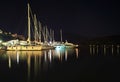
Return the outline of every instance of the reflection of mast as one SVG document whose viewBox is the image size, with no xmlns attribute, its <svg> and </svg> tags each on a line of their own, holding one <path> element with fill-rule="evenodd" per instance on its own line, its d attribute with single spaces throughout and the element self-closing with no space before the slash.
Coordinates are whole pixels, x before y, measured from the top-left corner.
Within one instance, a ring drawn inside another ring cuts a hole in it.
<svg viewBox="0 0 120 82">
<path fill-rule="evenodd" d="M 17 64 L 19 64 L 19 52 L 17 52 Z"/>
<path fill-rule="evenodd" d="M 61 49 L 60 52 L 60 58 L 62 62 L 62 59 L 63 53 Z"/>
<path fill-rule="evenodd" d="M 36 78 L 38 69 L 38 65 L 37 56 L 35 54 L 34 65 L 34 78 Z"/>
<path fill-rule="evenodd" d="M 67 57 L 68 53 L 67 48 L 65 51 L 65 59 L 67 62 Z"/>
<path fill-rule="evenodd" d="M 50 49 L 49 52 L 49 59 L 51 63 L 52 57 L 52 53 Z"/>
<path fill-rule="evenodd" d="M 76 53 L 76 57 L 78 58 L 78 48 L 75 49 Z"/>
<path fill-rule="evenodd" d="M 119 48 L 120 46 L 118 44 L 117 46 L 117 54 L 119 54 Z"/>
<path fill-rule="evenodd" d="M 90 54 L 92 54 L 92 45 L 89 45 L 90 50 Z"/>
<path fill-rule="evenodd" d="M 11 68 L 11 59 L 9 54 L 8 56 L 8 60 L 9 68 Z"/>
<path fill-rule="evenodd" d="M 114 50 L 113 46 L 115 45 L 112 45 L 112 49 L 111 50 L 113 55 Z"/>
<path fill-rule="evenodd" d="M 95 45 L 93 45 L 93 54 L 95 54 Z"/>
<path fill-rule="evenodd" d="M 39 65 L 38 68 L 40 71 L 41 67 L 41 55 L 39 56 L 38 65 Z"/>
<path fill-rule="evenodd" d="M 45 58 L 44 56 L 45 59 L 45 63 L 47 60 L 47 52 L 45 50 L 44 52 Z"/>
<path fill-rule="evenodd" d="M 104 54 L 106 54 L 106 45 L 104 45 Z"/>
<path fill-rule="evenodd" d="M 56 55 L 58 55 L 59 61 L 61 59 L 60 52 L 60 50 L 56 50 Z"/>
<path fill-rule="evenodd" d="M 29 53 L 28 55 L 27 53 L 28 57 L 27 61 L 28 67 L 28 79 L 30 79 L 30 62 L 31 64 L 30 60 L 31 61 Z"/>
</svg>

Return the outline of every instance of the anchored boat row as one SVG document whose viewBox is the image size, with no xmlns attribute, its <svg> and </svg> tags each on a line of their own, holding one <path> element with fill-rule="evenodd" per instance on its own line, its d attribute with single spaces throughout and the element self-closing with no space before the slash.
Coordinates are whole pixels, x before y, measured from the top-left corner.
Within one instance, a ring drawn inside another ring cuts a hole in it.
<svg viewBox="0 0 120 82">
<path fill-rule="evenodd" d="M 3 46 L 1 42 L 0 50 L 4 50 L 17 51 L 15 50 L 19 51 L 23 51 L 21 50 L 26 51 L 35 51 L 39 50 L 37 51 L 42 50 L 50 49 L 59 48 L 64 48 L 62 49 L 67 48 L 75 48 L 79 46 L 71 43 L 59 43 L 48 45 L 17 45 L 11 46 L 13 45 L 9 46 L 10 45 L 6 46 L 8 45 L 5 46 L 4 44 Z"/>
<path fill-rule="evenodd" d="M 0 45 L 0 50 L 21 50 L 19 51 L 24 50 L 28 51 L 31 50 L 43 50 L 47 49 L 62 48 L 74 48 L 79 46 L 72 43 L 66 42 L 68 41 L 64 42 L 62 40 L 62 30 L 60 31 L 61 35 L 61 40 L 60 42 L 56 42 L 54 39 L 54 31 L 50 29 L 49 31 L 48 28 L 46 26 L 42 28 L 42 26 L 40 22 L 40 20 L 38 23 L 37 18 L 35 14 L 33 16 L 30 6 L 28 2 L 28 11 L 27 9 L 28 13 L 28 17 L 27 15 L 28 21 L 28 32 L 27 30 L 28 35 L 26 36 L 28 36 L 27 40 L 17 40 L 19 39 L 15 40 L 12 40 L 4 42 L 0 42 L 1 46 Z M 41 41 L 42 37 L 41 39 L 42 34 L 43 36 L 44 41 L 43 42 Z M 32 21 L 34 28 L 32 28 L 31 20 L 34 20 Z M 34 40 L 31 40 L 31 38 L 34 38 Z M 30 35 L 34 34 L 33 35 L 33 36 Z M 35 33 L 30 33 L 33 32 Z"/>
</svg>

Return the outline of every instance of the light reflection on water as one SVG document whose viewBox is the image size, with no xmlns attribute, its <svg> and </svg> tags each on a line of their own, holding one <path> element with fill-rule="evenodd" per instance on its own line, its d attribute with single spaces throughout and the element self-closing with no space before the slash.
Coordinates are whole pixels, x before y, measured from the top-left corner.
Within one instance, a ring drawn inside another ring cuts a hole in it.
<svg viewBox="0 0 120 82">
<path fill-rule="evenodd" d="M 54 81 L 55 79 L 55 82 L 59 80 L 66 81 L 70 81 L 72 80 L 76 82 L 77 80 L 80 82 L 82 78 L 83 82 L 94 82 L 92 81 L 88 81 L 91 79 L 92 80 L 96 79 L 95 82 L 99 82 L 97 81 L 102 78 L 103 81 L 100 82 L 103 82 L 104 80 L 104 76 L 106 79 L 106 76 L 115 76 L 115 73 L 119 74 L 119 66 L 120 46 L 118 45 L 107 45 L 103 44 L 105 45 L 86 45 L 88 46 L 81 47 L 78 49 L 57 49 L 53 50 L 35 51 L 0 51 L 0 78 L 1 80 L 1 76 L 8 78 L 8 79 L 14 77 L 13 80 L 12 78 L 13 82 L 15 79 L 14 78 L 21 79 L 22 79 L 20 82 L 44 82 L 44 80 L 47 82 L 50 80 Z M 12 74 L 15 75 L 19 75 L 17 76 L 11 76 Z M 8 73 L 4 75 L 3 76 L 4 73 Z M 99 76 L 100 74 L 100 78 Z"/>
<path fill-rule="evenodd" d="M 94 55 L 97 54 L 105 54 L 103 55 L 110 54 L 108 55 L 113 54 L 120 54 L 119 51 L 120 53 L 120 45 L 89 45 L 89 50 L 90 54 Z"/>
<path fill-rule="evenodd" d="M 74 49 L 58 49 L 52 50 L 36 51 L 4 51 L 6 52 L 2 53 L 2 57 L 6 60 L 8 60 L 8 65 L 9 69 L 11 69 L 13 64 L 16 62 L 17 66 L 18 65 L 23 61 L 26 62 L 27 68 L 26 67 L 27 71 L 27 76 L 29 81 L 31 77 L 32 76 L 37 77 L 41 71 L 44 71 L 51 67 L 54 63 L 54 60 L 61 61 L 59 62 L 63 61 L 67 61 L 68 57 L 68 55 L 75 55 L 76 58 L 78 58 L 78 48 Z M 34 71 L 34 75 L 33 73 Z"/>
</svg>

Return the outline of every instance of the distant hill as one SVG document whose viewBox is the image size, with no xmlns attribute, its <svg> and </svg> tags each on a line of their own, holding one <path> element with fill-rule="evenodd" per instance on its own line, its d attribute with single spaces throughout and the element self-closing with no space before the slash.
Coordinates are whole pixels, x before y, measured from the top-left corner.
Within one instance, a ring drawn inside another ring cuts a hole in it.
<svg viewBox="0 0 120 82">
<path fill-rule="evenodd" d="M 0 40 L 4 41 L 15 40 L 16 39 L 21 40 L 25 40 L 25 37 L 23 35 L 11 34 L 6 33 L 8 34 L 6 34 L 0 33 Z"/>
<path fill-rule="evenodd" d="M 99 37 L 91 38 L 85 42 L 88 44 L 120 44 L 120 35 L 114 35 L 113 36 L 109 36 Z"/>
<path fill-rule="evenodd" d="M 107 36 L 101 37 L 91 38 L 88 43 L 95 44 L 120 44 L 120 35 L 115 35 L 111 36 Z"/>
<path fill-rule="evenodd" d="M 82 42 L 82 44 L 89 39 L 86 37 L 75 34 L 69 34 L 71 33 L 67 34 L 64 34 L 63 36 L 64 42 L 66 39 L 69 43 L 70 42 L 78 44 L 81 44 Z"/>
<path fill-rule="evenodd" d="M 82 45 L 95 44 L 120 44 L 120 35 L 107 36 L 101 37 L 86 37 L 80 36 L 76 34 L 66 34 L 68 35 L 64 35 L 64 39 L 68 40 L 70 42 L 76 43 Z"/>
<path fill-rule="evenodd" d="M 16 38 L 13 37 L 9 34 L 0 34 L 0 40 L 5 41 L 11 40 Z"/>
</svg>

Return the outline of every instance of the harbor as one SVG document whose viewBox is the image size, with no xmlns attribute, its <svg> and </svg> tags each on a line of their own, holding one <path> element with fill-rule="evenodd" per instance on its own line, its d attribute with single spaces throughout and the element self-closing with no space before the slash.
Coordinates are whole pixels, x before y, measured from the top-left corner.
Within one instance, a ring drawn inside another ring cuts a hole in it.
<svg viewBox="0 0 120 82">
<path fill-rule="evenodd" d="M 120 74 L 120 21 L 120 16 L 119 5 L 120 7 L 119 1 L 111 0 L 113 1 L 103 0 L 63 0 L 65 1 L 57 0 L 0 0 L 0 82 L 112 82 L 120 82 L 119 76 Z"/>
<path fill-rule="evenodd" d="M 0 50 L 15 51 L 37 51 L 50 49 L 61 48 L 77 48 L 78 46 L 77 44 L 69 43 L 68 41 L 64 42 L 63 43 L 62 36 L 62 30 L 60 30 L 60 35 L 61 35 L 60 37 L 61 41 L 55 41 L 54 35 L 55 36 L 54 30 L 51 29 L 46 26 L 42 26 L 41 22 L 38 20 L 36 14 L 32 12 L 32 10 L 29 3 L 27 5 L 27 20 L 28 18 L 27 23 L 28 23 L 27 28 L 27 37 L 26 39 L 23 35 L 19 36 L 23 38 L 22 39 L 18 39 L 18 37 L 16 38 L 14 37 L 18 36 L 18 34 L 14 34 L 4 33 L 1 29 L 1 36 L 2 34 L 4 35 L 8 35 L 14 38 L 15 39 L 10 39 L 6 41 L 3 41 L 1 38 L 0 46 Z"/>
</svg>

